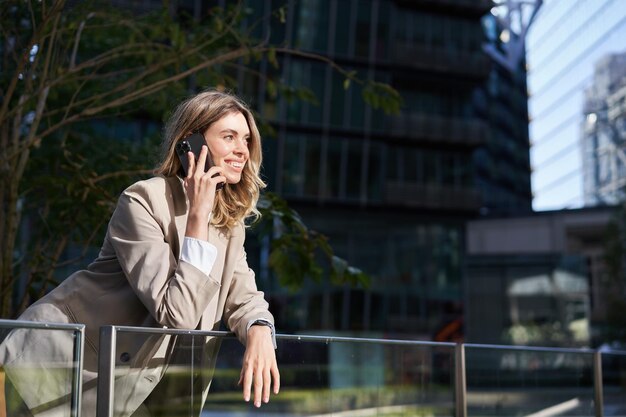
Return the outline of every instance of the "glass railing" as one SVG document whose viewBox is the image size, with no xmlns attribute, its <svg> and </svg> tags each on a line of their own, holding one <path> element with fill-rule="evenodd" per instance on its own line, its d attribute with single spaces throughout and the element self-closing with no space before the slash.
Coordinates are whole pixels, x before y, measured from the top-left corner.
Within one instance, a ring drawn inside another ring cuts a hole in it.
<svg viewBox="0 0 626 417">
<path fill-rule="evenodd" d="M 281 392 L 261 407 L 264 415 L 315 416 L 329 415 L 354 416 L 455 416 L 456 387 L 455 344 L 376 339 L 279 335 L 277 353 L 281 376 Z M 134 412 L 173 416 L 220 415 L 236 415 L 249 412 L 253 405 L 243 401 L 242 389 L 238 384 L 244 350 L 240 342 L 228 333 L 212 332 L 142 329 L 119 327 L 109 327 L 101 332 L 101 361 L 98 416 L 122 416 Z M 128 350 L 152 354 L 152 363 L 140 354 L 134 357 Z M 156 383 L 155 391 L 149 392 Z"/>
<path fill-rule="evenodd" d="M 242 387 L 238 385 L 244 348 L 231 333 L 110 326 L 101 329 L 97 393 L 97 413 L 98 417 L 121 416 L 203 416 L 236 417 L 253 412 L 267 417 L 294 416 L 339 417 L 470 416 L 626 416 L 626 352 L 571 349 L 464 344 L 323 336 L 277 335 L 277 353 L 281 376 L 281 391 L 257 411 L 251 402 L 243 402 Z M 7 321 L 0 320 L 0 359 L 5 360 L 7 352 L 20 352 L 13 361 L 1 363 L 0 383 L 5 383 L 6 416 L 39 415 L 79 416 L 81 377 L 84 326 Z M 94 414 L 93 379 L 83 385 L 83 415 Z M 52 400 L 46 391 L 52 386 L 60 387 Z M 67 346 L 66 352 L 57 352 L 53 345 Z M 29 398 L 29 389 L 38 395 Z M 31 414 L 22 413 L 29 407 Z M 85 370 L 84 375 L 96 375 Z"/>
<path fill-rule="evenodd" d="M 465 349 L 467 392 L 467 416 L 595 416 L 596 393 L 594 381 L 594 351 L 590 350 L 517 347 L 466 345 Z"/>
<path fill-rule="evenodd" d="M 67 416 L 76 417 L 80 416 L 82 393 L 80 388 L 83 384 L 82 375 L 83 364 L 84 324 L 63 324 L 5 320 L 0 320 L 0 415 L 9 417 L 18 416 Z"/>
<path fill-rule="evenodd" d="M 603 411 L 605 416 L 626 416 L 626 351 L 619 352 L 612 351 L 601 353 L 601 372 L 603 396 Z"/>
</svg>

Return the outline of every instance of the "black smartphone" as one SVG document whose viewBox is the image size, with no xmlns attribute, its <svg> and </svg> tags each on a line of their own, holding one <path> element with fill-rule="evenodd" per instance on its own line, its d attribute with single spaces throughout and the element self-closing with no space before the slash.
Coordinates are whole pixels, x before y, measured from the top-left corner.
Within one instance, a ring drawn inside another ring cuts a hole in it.
<svg viewBox="0 0 626 417">
<path fill-rule="evenodd" d="M 203 135 L 199 133 L 195 133 L 180 141 L 175 145 L 175 149 L 181 163 L 181 170 L 180 175 L 184 178 L 186 178 L 189 167 L 189 163 L 187 154 L 190 150 L 194 154 L 196 163 L 198 159 L 203 145 L 206 145 L 206 141 Z M 214 164 L 209 151 L 205 163 L 204 172 L 207 172 Z M 225 183 L 217 183 L 216 190 L 222 189 Z"/>
</svg>

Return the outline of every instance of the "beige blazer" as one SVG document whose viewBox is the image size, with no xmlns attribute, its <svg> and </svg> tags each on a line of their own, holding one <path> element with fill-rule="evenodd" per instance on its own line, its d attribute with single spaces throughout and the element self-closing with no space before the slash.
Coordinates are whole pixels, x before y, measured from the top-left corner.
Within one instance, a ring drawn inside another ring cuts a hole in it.
<svg viewBox="0 0 626 417">
<path fill-rule="evenodd" d="M 100 325 L 146 326 L 191 329 L 218 330 L 221 320 L 245 345 L 248 322 L 255 319 L 273 320 L 262 292 L 257 290 L 254 273 L 248 268 L 244 246 L 245 232 L 243 224 L 229 231 L 209 226 L 209 241 L 217 248 L 218 256 L 209 276 L 190 264 L 179 260 L 188 215 L 188 202 L 181 180 L 177 178 L 154 177 L 134 184 L 122 193 L 108 226 L 107 234 L 97 259 L 86 268 L 73 274 L 54 290 L 26 310 L 20 318 L 24 320 L 81 323 L 86 324 L 86 336 L 83 379 L 85 384 L 92 384 L 97 376 L 99 335 Z M 22 330 L 11 334 L 0 347 L 0 363 L 30 409 L 43 408 L 68 392 L 66 372 L 50 371 L 51 362 L 62 365 L 71 362 L 72 340 L 70 334 Z M 117 343 L 118 366 L 139 369 L 152 368 L 153 376 L 144 378 L 156 386 L 162 367 L 148 365 L 158 349 L 165 358 L 164 345 L 168 338 L 146 344 L 146 337 L 123 337 Z M 40 371 L 36 381 L 30 381 L 20 369 L 36 366 Z M 148 395 L 152 388 L 148 385 L 127 408 L 131 411 Z M 83 397 L 85 415 L 91 415 L 95 405 L 87 392 Z M 212 363 L 213 357 L 204 363 Z"/>
</svg>

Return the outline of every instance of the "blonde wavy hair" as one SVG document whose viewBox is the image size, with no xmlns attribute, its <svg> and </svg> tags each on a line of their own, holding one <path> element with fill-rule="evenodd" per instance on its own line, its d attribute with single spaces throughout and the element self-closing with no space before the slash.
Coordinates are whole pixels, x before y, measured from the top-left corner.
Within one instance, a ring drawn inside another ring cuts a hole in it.
<svg viewBox="0 0 626 417">
<path fill-rule="evenodd" d="M 216 227 L 230 229 L 239 223 L 243 223 L 248 217 L 259 218 L 260 214 L 256 207 L 260 192 L 266 185 L 259 176 L 262 158 L 260 135 L 252 113 L 244 102 L 233 94 L 211 90 L 207 90 L 185 100 L 178 106 L 170 117 L 165 126 L 161 160 L 154 171 L 155 174 L 170 177 L 177 176 L 181 169 L 181 165 L 175 150 L 175 145 L 180 141 L 194 132 L 203 133 L 214 123 L 227 114 L 240 112 L 246 118 L 250 133 L 248 145 L 250 155 L 242 173 L 241 180 L 236 184 L 225 184 L 224 188 L 216 193 L 216 200 L 211 221 Z"/>
</svg>

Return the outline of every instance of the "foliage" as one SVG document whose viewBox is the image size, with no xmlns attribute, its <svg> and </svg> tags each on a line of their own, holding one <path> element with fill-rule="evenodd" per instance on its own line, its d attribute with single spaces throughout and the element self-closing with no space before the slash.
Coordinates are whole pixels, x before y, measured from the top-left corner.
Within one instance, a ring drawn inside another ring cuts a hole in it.
<svg viewBox="0 0 626 417">
<path fill-rule="evenodd" d="M 152 149 L 164 117 L 174 103 L 203 86 L 234 88 L 237 84 L 234 75 L 238 67 L 265 59 L 277 69 L 281 55 L 291 54 L 326 62 L 346 78 L 346 88 L 358 83 L 362 86 L 365 100 L 375 107 L 394 112 L 399 107 L 394 91 L 381 84 L 360 80 L 355 73 L 344 70 L 328 58 L 278 45 L 269 45 L 266 39 L 254 38 L 255 22 L 245 22 L 252 13 L 239 2 L 212 9 L 202 17 L 195 17 L 164 4 L 147 13 L 136 10 L 105 7 L 102 2 L 67 2 L 63 0 L 7 0 L 0 3 L 0 21 L 2 30 L 0 85 L 0 237 L 0 317 L 13 317 L 54 284 L 54 271 L 70 262 L 61 257 L 71 248 L 79 259 L 93 243 L 97 244 L 119 191 L 134 179 L 150 172 L 148 149 Z M 268 212 L 279 218 L 285 232 L 277 236 L 275 247 L 295 251 L 295 260 L 303 264 L 294 267 L 284 256 L 274 255 L 272 263 L 288 285 L 295 285 L 303 276 L 319 277 L 321 270 L 308 251 L 320 250 L 332 261 L 330 267 L 336 281 L 362 275 L 334 256 L 324 237 L 305 228 L 277 199 L 269 199 L 278 205 Z M 278 77 L 267 81 L 269 99 L 282 97 L 315 101 L 313 93 L 298 86 L 284 85 Z M 145 127 L 138 131 L 121 134 L 115 129 L 130 120 Z M 281 8 L 265 18 L 285 21 L 285 9 Z M 25 291 L 19 290 L 18 282 L 27 282 Z M 151 141 L 138 141 L 137 137 L 149 137 Z"/>
<path fill-rule="evenodd" d="M 263 234 L 274 236 L 269 261 L 269 265 L 275 272 L 281 285 L 293 290 L 301 286 L 303 278 L 309 278 L 319 283 L 325 272 L 322 266 L 327 265 L 332 283 L 348 283 L 352 285 L 366 285 L 370 282 L 368 276 L 359 269 L 349 265 L 346 261 L 334 254 L 326 236 L 308 228 L 302 221 L 298 213 L 291 209 L 286 202 L 274 193 L 266 192 L 259 201 L 258 207 L 262 215 L 260 224 L 255 227 Z M 326 262 L 320 264 L 317 255 L 324 257 Z"/>
</svg>

